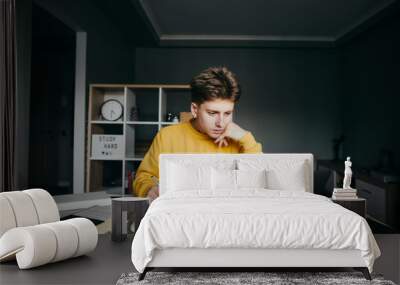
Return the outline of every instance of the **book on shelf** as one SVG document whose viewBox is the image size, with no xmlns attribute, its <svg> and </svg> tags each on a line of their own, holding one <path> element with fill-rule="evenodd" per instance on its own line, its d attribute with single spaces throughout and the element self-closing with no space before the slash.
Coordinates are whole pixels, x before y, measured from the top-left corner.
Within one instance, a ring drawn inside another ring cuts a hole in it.
<svg viewBox="0 0 400 285">
<path fill-rule="evenodd" d="M 357 190 L 353 188 L 349 189 L 338 188 L 334 188 L 334 193 L 357 193 Z"/>
<path fill-rule="evenodd" d="M 332 195 L 332 199 L 337 200 L 347 200 L 358 199 L 360 198 L 356 195 L 352 196 L 338 196 L 334 194 Z"/>
<path fill-rule="evenodd" d="M 352 189 L 334 188 L 333 194 L 332 195 L 332 199 L 341 200 L 345 200 L 358 199 L 357 193 L 357 189 L 351 188 Z"/>
<path fill-rule="evenodd" d="M 357 193 L 333 193 L 332 195 L 332 199 L 339 200 L 345 200 L 354 199 L 358 199 Z"/>
<path fill-rule="evenodd" d="M 352 197 L 357 196 L 357 193 L 334 193 L 332 194 L 338 197 Z"/>
</svg>

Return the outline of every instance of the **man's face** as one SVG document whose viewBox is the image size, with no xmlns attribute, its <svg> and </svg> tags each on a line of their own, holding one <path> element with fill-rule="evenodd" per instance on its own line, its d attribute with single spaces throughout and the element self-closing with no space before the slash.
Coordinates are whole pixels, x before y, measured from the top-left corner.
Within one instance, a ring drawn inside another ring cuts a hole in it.
<svg viewBox="0 0 400 285">
<path fill-rule="evenodd" d="M 234 102 L 228 99 L 216 99 L 214 100 L 206 101 L 199 105 L 193 102 L 191 106 L 192 115 L 196 118 L 195 125 L 199 131 L 206 134 L 210 137 L 214 139 L 218 138 L 224 131 L 227 125 L 232 121 L 234 106 Z"/>
</svg>

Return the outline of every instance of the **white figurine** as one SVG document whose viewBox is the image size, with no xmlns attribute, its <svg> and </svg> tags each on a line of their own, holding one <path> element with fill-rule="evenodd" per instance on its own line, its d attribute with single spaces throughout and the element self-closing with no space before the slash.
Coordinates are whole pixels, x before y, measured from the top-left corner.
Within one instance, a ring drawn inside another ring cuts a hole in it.
<svg viewBox="0 0 400 285">
<path fill-rule="evenodd" d="M 351 185 L 352 175 L 352 169 L 351 171 L 352 162 L 350 161 L 350 157 L 347 157 L 347 159 L 345 162 L 344 180 L 343 181 L 343 189 L 352 189 L 350 185 Z"/>
</svg>

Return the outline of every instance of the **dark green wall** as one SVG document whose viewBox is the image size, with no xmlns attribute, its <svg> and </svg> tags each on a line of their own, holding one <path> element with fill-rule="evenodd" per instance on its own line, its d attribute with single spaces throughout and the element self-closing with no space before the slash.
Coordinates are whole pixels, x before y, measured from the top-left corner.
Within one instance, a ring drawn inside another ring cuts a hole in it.
<svg viewBox="0 0 400 285">
<path fill-rule="evenodd" d="M 136 52 L 136 83 L 188 83 L 193 76 L 209 66 L 225 65 L 236 73 L 243 87 L 243 95 L 237 106 L 236 120 L 241 125 L 252 132 L 263 145 L 263 152 L 312 152 L 318 158 L 332 158 L 332 139 L 341 133 L 341 118 L 339 68 L 336 51 L 331 49 L 297 48 L 266 48 L 262 49 L 240 48 L 139 48 Z"/>
<path fill-rule="evenodd" d="M 380 164 L 382 150 L 388 152 L 394 162 L 394 168 L 400 169 L 400 131 L 399 122 L 400 94 L 400 15 L 398 11 L 376 23 L 371 27 L 345 43 L 335 48 L 318 49 L 313 48 L 136 48 L 136 83 L 187 83 L 192 77 L 207 66 L 225 65 L 237 74 L 243 87 L 243 96 L 238 105 L 236 118 L 239 124 L 253 132 L 258 140 L 262 143 L 264 152 L 313 152 L 316 158 L 333 159 L 333 139 L 345 134 L 345 140 L 342 150 L 339 154 L 342 158 L 351 156 L 356 167 L 374 168 Z"/>
<path fill-rule="evenodd" d="M 341 48 L 341 62 L 343 86 L 343 129 L 346 137 L 345 144 L 345 153 L 352 156 L 355 163 L 367 167 L 375 167 L 379 161 L 380 152 L 385 149 L 392 152 L 398 172 L 400 168 L 400 64 L 400 12 L 380 22 L 372 28 L 353 39 Z"/>
</svg>

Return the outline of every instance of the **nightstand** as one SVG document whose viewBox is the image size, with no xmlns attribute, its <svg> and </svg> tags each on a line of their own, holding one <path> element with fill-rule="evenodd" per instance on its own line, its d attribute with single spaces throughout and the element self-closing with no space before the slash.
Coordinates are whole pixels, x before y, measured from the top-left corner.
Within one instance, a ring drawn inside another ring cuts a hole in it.
<svg viewBox="0 0 400 285">
<path fill-rule="evenodd" d="M 128 234 L 134 234 L 136 231 L 149 206 L 149 198 L 133 197 L 122 197 L 118 198 L 112 199 L 112 233 L 111 237 L 113 241 L 122 241 L 126 239 Z M 131 225 L 128 223 L 134 223 L 131 231 Z"/>
<path fill-rule="evenodd" d="M 346 208 L 356 213 L 365 218 L 366 216 L 366 199 L 362 198 L 352 199 L 334 199 L 330 198 L 333 202 L 338 204 L 345 208 Z"/>
</svg>

